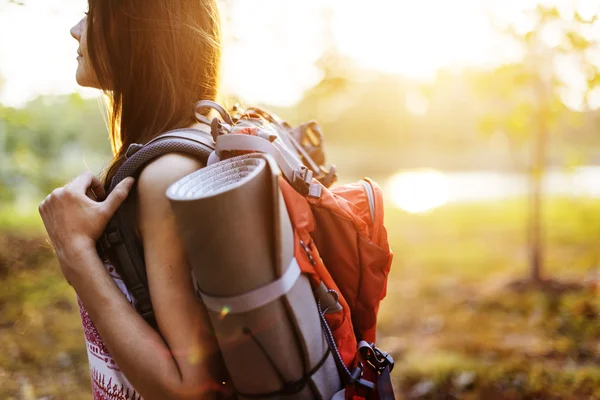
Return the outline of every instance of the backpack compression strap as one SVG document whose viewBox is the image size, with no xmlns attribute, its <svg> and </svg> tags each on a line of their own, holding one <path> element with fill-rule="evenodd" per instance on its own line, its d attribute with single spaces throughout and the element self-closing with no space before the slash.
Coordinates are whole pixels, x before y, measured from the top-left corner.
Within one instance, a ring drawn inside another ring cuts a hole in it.
<svg viewBox="0 0 600 400">
<path fill-rule="evenodd" d="M 110 253 L 115 259 L 116 263 L 115 267 L 121 276 L 126 286 L 131 292 L 136 301 L 136 308 L 146 321 L 155 326 L 154 312 L 151 302 L 142 247 L 135 235 L 131 219 L 122 205 L 109 222 L 99 242 L 102 253 Z M 206 164 L 209 155 L 214 149 L 214 141 L 209 133 L 194 129 L 179 129 L 170 131 L 155 138 L 144 145 L 133 144 L 128 148 L 126 161 L 118 170 L 111 182 L 108 193 L 112 191 L 119 182 L 130 176 L 137 177 L 144 167 L 153 160 L 165 154 L 176 152 L 188 154 L 197 158 Z"/>
</svg>

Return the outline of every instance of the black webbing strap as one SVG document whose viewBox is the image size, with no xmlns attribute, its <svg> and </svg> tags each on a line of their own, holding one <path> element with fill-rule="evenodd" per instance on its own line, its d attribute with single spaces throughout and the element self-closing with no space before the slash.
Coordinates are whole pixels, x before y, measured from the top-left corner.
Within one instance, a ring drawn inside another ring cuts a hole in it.
<svg viewBox="0 0 600 400">
<path fill-rule="evenodd" d="M 122 205 L 109 222 L 99 242 L 101 256 L 108 255 L 109 260 L 113 262 L 124 283 L 136 301 L 136 309 L 149 324 L 156 328 L 156 324 L 149 291 L 142 245 L 135 235 L 134 227 L 130 216 Z M 118 170 L 111 182 L 108 193 L 112 191 L 120 181 L 130 176 L 137 177 L 148 163 L 163 155 L 176 152 L 183 153 L 196 157 L 205 164 L 214 147 L 211 136 L 206 132 L 193 129 L 178 129 L 161 135 L 144 145 L 131 146 L 127 160 Z"/>
<path fill-rule="evenodd" d="M 379 400 L 394 400 L 395 396 L 393 386 L 391 379 L 391 368 L 388 364 L 380 373 L 377 382 L 377 389 L 379 397 Z"/>
<path fill-rule="evenodd" d="M 345 365 L 339 352 L 332 333 L 325 317 L 327 309 L 322 309 L 320 300 L 317 300 L 317 306 L 320 316 L 323 332 L 333 355 L 344 385 L 345 386 L 355 385 L 369 392 L 376 388 L 380 400 L 394 400 L 395 398 L 390 373 L 394 365 L 394 360 L 389 354 L 381 351 L 374 344 L 363 341 L 358 342 L 358 355 L 366 362 L 370 364 L 369 366 L 362 365 L 356 368 L 351 372 Z M 373 367 L 377 372 L 377 382 L 371 382 L 363 378 L 363 368 L 368 368 Z M 330 292 L 337 294 L 335 291 L 330 290 Z"/>
<path fill-rule="evenodd" d="M 327 360 L 331 353 L 331 349 L 328 347 L 320 361 L 309 371 L 297 381 L 287 382 L 284 381 L 284 386 L 280 389 L 275 391 L 263 393 L 243 393 L 236 390 L 236 394 L 241 397 L 252 399 L 261 399 L 278 396 L 289 396 L 298 393 L 305 388 L 312 376 L 318 372 Z"/>
<path fill-rule="evenodd" d="M 146 276 L 138 273 L 138 269 L 133 264 L 133 258 L 130 254 L 124 242 L 116 219 L 112 219 L 109 223 L 101 240 L 101 244 L 104 249 L 111 250 L 112 257 L 116 257 L 116 265 L 115 265 L 127 287 L 136 301 L 136 308 L 145 320 L 152 324 L 154 323 L 153 311 L 147 286 Z"/>
</svg>

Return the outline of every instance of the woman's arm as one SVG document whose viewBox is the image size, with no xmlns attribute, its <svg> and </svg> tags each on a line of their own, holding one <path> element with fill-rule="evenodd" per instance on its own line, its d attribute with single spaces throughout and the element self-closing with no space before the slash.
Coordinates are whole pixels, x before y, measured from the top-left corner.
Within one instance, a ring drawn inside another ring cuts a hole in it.
<svg viewBox="0 0 600 400">
<path fill-rule="evenodd" d="M 122 371 L 137 391 L 145 400 L 162 399 L 199 399 L 210 398 L 206 392 L 209 381 L 209 365 L 202 363 L 196 364 L 196 379 L 184 381 L 177 362 L 165 341 L 146 323 L 126 299 L 107 273 L 94 249 L 82 250 L 67 254 L 60 260 L 62 267 L 79 271 L 74 273 L 65 274 L 75 289 L 106 345 Z M 183 371 L 188 370 L 184 366 Z"/>
<path fill-rule="evenodd" d="M 45 206 L 40 206 L 40 211 L 57 252 L 63 272 L 76 290 L 108 348 L 127 378 L 145 399 L 190 399 L 209 398 L 218 385 L 217 379 L 221 373 L 216 342 L 209 332 L 206 312 L 195 297 L 188 266 L 165 193 L 166 188 L 175 180 L 200 167 L 197 161 L 181 155 L 167 155 L 154 162 L 144 170 L 138 181 L 138 213 L 142 238 L 144 243 L 147 273 L 156 317 L 162 336 L 158 334 L 141 318 L 112 281 L 95 251 L 94 241 L 87 238 L 100 234 L 82 233 L 84 221 L 91 218 L 92 225 L 97 224 L 92 216 L 97 214 L 96 219 L 106 218 L 102 229 L 117 206 L 110 207 L 112 212 L 97 213 L 89 212 L 83 216 L 74 216 L 75 210 L 90 208 L 83 198 L 86 189 L 80 184 L 72 188 L 67 187 L 70 196 L 58 196 Z M 71 232 L 70 240 L 64 240 L 65 232 Z M 105 202 L 95 204 L 110 203 L 115 190 Z M 56 210 L 63 210 L 62 216 L 57 215 Z M 55 212 L 47 212 L 51 207 Z M 79 243 L 72 246 L 68 242 Z"/>
<path fill-rule="evenodd" d="M 177 154 L 170 154 L 160 158 L 144 169 L 138 181 L 138 218 L 141 236 L 144 246 L 144 253 L 150 293 L 158 326 L 170 349 L 185 387 L 189 385 L 194 392 L 205 391 L 216 383 L 220 385 L 225 373 L 217 343 L 212 331 L 206 308 L 198 301 L 181 239 L 176 226 L 175 217 L 165 193 L 167 189 L 173 182 L 190 173 L 199 169 L 202 165 L 197 159 Z M 224 389 L 221 385 L 216 389 Z"/>
</svg>

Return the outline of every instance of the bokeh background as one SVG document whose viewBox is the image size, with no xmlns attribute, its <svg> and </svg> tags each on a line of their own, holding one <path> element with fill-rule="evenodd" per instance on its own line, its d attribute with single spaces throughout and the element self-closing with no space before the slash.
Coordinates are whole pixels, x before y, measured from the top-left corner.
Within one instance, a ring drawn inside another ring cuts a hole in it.
<svg viewBox="0 0 600 400">
<path fill-rule="evenodd" d="M 328 161 L 337 165 L 342 183 L 369 176 L 379 182 L 386 194 L 386 222 L 395 258 L 379 320 L 379 343 L 397 359 L 392 378 L 400 398 L 475 399 L 600 399 L 600 301 L 597 293 L 600 274 L 600 6 L 596 0 L 370 0 L 220 0 L 225 33 L 222 101 L 266 106 L 295 125 L 316 118 L 325 132 Z M 89 399 L 91 395 L 83 336 L 74 294 L 61 275 L 37 214 L 37 204 L 52 190 L 87 169 L 99 174 L 112 157 L 98 92 L 78 88 L 74 79 L 77 44 L 68 31 L 82 16 L 87 4 L 82 0 L 0 0 L 0 399 Z"/>
</svg>

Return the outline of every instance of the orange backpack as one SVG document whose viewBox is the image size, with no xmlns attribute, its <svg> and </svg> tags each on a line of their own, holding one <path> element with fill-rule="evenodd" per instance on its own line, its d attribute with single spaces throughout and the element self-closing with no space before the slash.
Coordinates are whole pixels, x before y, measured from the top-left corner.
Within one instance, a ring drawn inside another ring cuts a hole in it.
<svg viewBox="0 0 600 400">
<path fill-rule="evenodd" d="M 358 183 L 341 186 L 332 190 L 323 190 L 320 198 L 307 198 L 299 194 L 285 180 L 280 185 L 295 232 L 297 244 L 295 254 L 302 271 L 310 277 L 314 289 L 323 281 L 328 289 L 335 292 L 342 307 L 341 312 L 323 313 L 340 356 L 347 370 L 341 373 L 348 381 L 346 399 L 370 398 L 371 389 L 377 386 L 377 377 L 388 367 L 393 367 L 393 360 L 386 354 L 379 351 L 373 344 L 376 340 L 376 320 L 380 301 L 385 297 L 387 278 L 391 265 L 392 257 L 383 223 L 383 210 L 381 189 L 374 183 L 366 178 Z M 357 352 L 359 342 L 366 352 Z M 361 379 L 356 379 L 361 372 Z"/>
<path fill-rule="evenodd" d="M 195 155 L 210 164 L 236 155 L 258 152 L 268 153 L 275 159 L 285 179 L 281 179 L 280 187 L 294 231 L 295 255 L 302 272 L 308 276 L 314 291 L 324 288 L 337 299 L 335 306 L 328 307 L 317 300 L 324 332 L 336 361 L 346 390 L 343 396 L 347 399 L 394 399 L 389 373 L 393 367 L 393 359 L 375 346 L 377 314 L 380 302 L 385 297 L 387 280 L 392 261 L 392 256 L 383 219 L 384 214 L 382 192 L 379 186 L 369 179 L 328 189 L 336 178 L 335 168 L 326 168 L 323 150 L 323 138 L 317 125 L 313 122 L 293 128 L 273 115 L 259 109 L 235 110 L 233 117 L 217 104 L 209 101 L 201 101 L 196 106 L 197 111 L 208 108 L 216 109 L 222 117 L 209 120 L 200 112 L 196 112 L 196 118 L 210 126 L 214 142 L 185 131 L 172 131 L 158 137 L 144 145 L 133 145 L 128 153 L 128 160 L 115 176 L 111 184 L 111 189 L 127 176 L 135 176 L 151 160 L 165 153 L 177 151 Z M 101 242 L 106 251 L 110 251 L 125 282 L 137 299 L 136 308 L 149 322 L 153 322 L 153 313 L 147 289 L 147 280 L 140 247 L 130 239 L 128 217 L 120 210 L 109 224 Z"/>
</svg>

